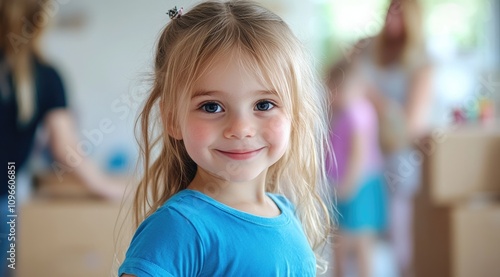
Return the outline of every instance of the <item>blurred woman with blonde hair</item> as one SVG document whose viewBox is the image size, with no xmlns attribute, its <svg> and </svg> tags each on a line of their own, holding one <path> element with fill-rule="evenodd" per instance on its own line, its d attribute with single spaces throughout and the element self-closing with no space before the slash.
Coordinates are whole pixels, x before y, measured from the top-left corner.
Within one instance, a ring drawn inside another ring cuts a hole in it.
<svg viewBox="0 0 500 277">
<path fill-rule="evenodd" d="M 424 38 L 422 30 L 422 10 L 417 0 L 394 0 L 390 3 L 383 28 L 378 36 L 358 44 L 357 48 L 364 46 L 361 52 L 361 58 L 363 62 L 362 71 L 375 89 L 369 96 L 375 105 L 379 116 L 380 142 L 385 154 L 385 178 L 390 194 L 390 222 L 391 238 L 401 276 L 410 276 L 412 271 L 412 216 L 413 212 L 412 199 L 420 183 L 421 155 L 412 145 L 415 140 L 424 135 L 428 127 L 428 108 L 432 101 L 431 89 L 432 83 L 432 67 L 431 62 L 426 52 Z"/>
</svg>

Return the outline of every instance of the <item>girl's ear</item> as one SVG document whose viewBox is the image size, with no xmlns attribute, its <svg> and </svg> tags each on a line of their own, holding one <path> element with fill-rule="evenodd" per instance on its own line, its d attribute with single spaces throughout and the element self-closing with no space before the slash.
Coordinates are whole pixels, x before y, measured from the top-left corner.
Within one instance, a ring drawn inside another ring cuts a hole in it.
<svg viewBox="0 0 500 277">
<path fill-rule="evenodd" d="M 173 118 L 173 116 L 171 112 L 169 112 L 168 114 L 167 112 L 165 123 L 167 130 L 168 134 L 172 137 L 177 140 L 182 140 L 182 133 L 180 127 L 179 129 L 179 124 L 177 124 Z"/>
<path fill-rule="evenodd" d="M 162 122 L 164 127 L 169 135 L 170 136 L 177 140 L 182 140 L 182 133 L 180 129 L 178 124 L 174 121 L 173 117 L 173 113 L 171 111 L 167 111 L 164 107 L 163 103 L 160 99 L 160 110 L 162 117 Z"/>
<path fill-rule="evenodd" d="M 170 120 L 167 122 L 171 122 L 166 125 L 166 126 L 168 134 L 172 137 L 177 140 L 182 140 L 182 133 L 179 127 L 178 128 L 178 124 L 176 124 Z"/>
</svg>

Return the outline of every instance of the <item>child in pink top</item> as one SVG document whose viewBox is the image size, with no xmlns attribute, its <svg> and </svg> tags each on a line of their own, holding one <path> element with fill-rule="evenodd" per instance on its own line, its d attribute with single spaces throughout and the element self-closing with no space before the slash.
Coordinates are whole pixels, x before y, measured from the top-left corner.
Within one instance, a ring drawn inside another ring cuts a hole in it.
<svg viewBox="0 0 500 277">
<path fill-rule="evenodd" d="M 355 65 L 344 61 L 337 64 L 329 74 L 328 86 L 332 94 L 332 107 L 330 139 L 334 154 L 334 158 L 327 163 L 329 176 L 337 196 L 338 222 L 340 233 L 336 238 L 334 253 L 336 263 L 335 268 L 339 277 L 344 276 L 347 253 L 354 251 L 358 270 L 358 276 L 372 276 L 371 264 L 373 244 L 377 234 L 385 228 L 386 222 L 386 200 L 382 170 L 382 156 L 378 137 L 378 121 L 376 112 L 372 104 L 365 95 L 367 87 L 356 72 Z"/>
</svg>

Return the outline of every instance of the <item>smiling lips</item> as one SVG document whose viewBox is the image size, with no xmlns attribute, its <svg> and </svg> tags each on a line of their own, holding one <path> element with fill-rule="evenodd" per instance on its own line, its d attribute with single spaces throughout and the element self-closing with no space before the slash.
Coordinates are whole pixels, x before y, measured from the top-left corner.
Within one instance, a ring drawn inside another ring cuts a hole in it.
<svg viewBox="0 0 500 277">
<path fill-rule="evenodd" d="M 235 160 L 244 160 L 249 159 L 257 155 L 263 148 L 264 147 L 254 150 L 230 150 L 226 151 L 218 150 L 217 151 L 223 155 Z"/>
</svg>

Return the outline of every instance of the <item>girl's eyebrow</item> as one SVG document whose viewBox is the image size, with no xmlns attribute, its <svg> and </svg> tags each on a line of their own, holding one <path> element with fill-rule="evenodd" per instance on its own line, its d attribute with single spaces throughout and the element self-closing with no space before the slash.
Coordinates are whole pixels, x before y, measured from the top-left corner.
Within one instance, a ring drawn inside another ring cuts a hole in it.
<svg viewBox="0 0 500 277">
<path fill-rule="evenodd" d="M 191 99 L 192 99 L 203 96 L 211 96 L 215 94 L 224 94 L 224 92 L 223 91 L 213 90 L 198 90 L 194 92 Z M 273 95 L 277 95 L 277 92 L 273 90 L 259 90 L 254 92 L 257 93 L 261 95 L 266 95 L 270 94 Z"/>
<path fill-rule="evenodd" d="M 193 93 L 192 98 L 193 99 L 197 97 L 204 96 L 213 96 L 211 95 L 216 94 L 221 93 L 221 91 L 217 91 L 203 90 L 198 90 Z"/>
</svg>

